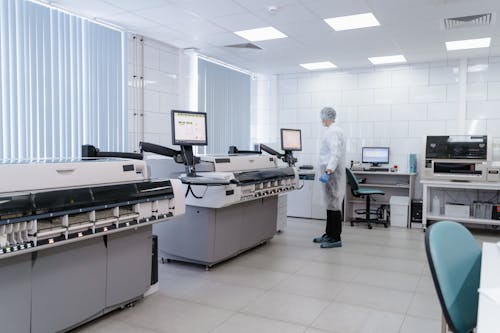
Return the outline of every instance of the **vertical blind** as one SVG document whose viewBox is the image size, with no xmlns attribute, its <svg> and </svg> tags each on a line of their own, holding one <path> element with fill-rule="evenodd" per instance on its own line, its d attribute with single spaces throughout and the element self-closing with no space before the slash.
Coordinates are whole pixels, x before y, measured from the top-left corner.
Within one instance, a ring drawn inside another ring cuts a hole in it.
<svg viewBox="0 0 500 333">
<path fill-rule="evenodd" d="M 124 36 L 121 32 L 51 8 L 24 0 L 0 0 L 0 160 L 34 160 L 46 158 L 75 158 L 81 156 L 81 144 L 93 144 L 104 150 L 125 150 L 127 128 L 125 67 Z"/>
<path fill-rule="evenodd" d="M 200 111 L 207 113 L 208 138 L 208 145 L 206 149 L 206 153 L 213 154 L 218 154 L 227 153 L 229 145 L 234 145 L 241 149 L 250 149 L 250 76 L 240 72 L 202 59 L 198 59 L 198 106 Z"/>
</svg>

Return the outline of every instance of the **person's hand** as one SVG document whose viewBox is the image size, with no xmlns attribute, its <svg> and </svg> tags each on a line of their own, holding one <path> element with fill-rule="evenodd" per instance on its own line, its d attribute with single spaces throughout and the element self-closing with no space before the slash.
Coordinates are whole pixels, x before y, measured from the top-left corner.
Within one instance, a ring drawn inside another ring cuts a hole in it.
<svg viewBox="0 0 500 333">
<path fill-rule="evenodd" d="M 325 173 L 329 175 L 333 173 L 333 170 L 329 169 L 327 169 L 326 168 Z"/>
<path fill-rule="evenodd" d="M 324 173 L 320 176 L 319 180 L 321 183 L 325 183 L 325 184 L 329 182 L 330 178 L 330 177 L 326 172 Z"/>
</svg>

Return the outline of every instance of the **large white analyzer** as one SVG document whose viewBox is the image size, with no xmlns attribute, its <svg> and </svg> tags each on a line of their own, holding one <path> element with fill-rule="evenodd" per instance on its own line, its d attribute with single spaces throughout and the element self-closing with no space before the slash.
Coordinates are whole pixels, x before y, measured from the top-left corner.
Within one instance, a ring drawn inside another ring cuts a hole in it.
<svg viewBox="0 0 500 333">
<path fill-rule="evenodd" d="M 151 285 L 152 224 L 167 220 L 185 213 L 184 188 L 178 179 L 151 180 L 144 161 L 123 159 L 86 161 L 46 161 L 35 163 L 0 164 L 0 273 L 2 280 L 0 291 L 0 320 L 2 324 L 2 331 L 39 333 L 52 332 L 64 332 L 103 314 L 141 298 Z"/>
</svg>

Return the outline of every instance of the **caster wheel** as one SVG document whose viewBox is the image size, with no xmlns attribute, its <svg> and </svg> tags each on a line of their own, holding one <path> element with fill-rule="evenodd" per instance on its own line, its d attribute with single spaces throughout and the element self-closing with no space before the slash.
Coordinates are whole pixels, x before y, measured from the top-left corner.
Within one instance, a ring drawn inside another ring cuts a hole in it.
<svg viewBox="0 0 500 333">
<path fill-rule="evenodd" d="M 352 222 L 350 222 L 351 227 L 355 226 L 354 225 L 354 223 Z"/>
<path fill-rule="evenodd" d="M 212 266 L 205 266 L 205 271 L 210 271 L 211 267 Z"/>
<path fill-rule="evenodd" d="M 370 225 L 368 225 L 368 229 L 371 229 L 374 228 Z"/>
<path fill-rule="evenodd" d="M 386 224 L 384 224 L 384 228 L 388 228 L 388 225 Z"/>
</svg>

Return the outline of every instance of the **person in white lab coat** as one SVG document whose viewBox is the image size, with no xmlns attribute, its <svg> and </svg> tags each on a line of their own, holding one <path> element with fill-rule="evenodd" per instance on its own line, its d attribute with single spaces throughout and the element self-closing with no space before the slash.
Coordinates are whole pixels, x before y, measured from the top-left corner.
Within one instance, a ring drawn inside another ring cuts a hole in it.
<svg viewBox="0 0 500 333">
<path fill-rule="evenodd" d="M 325 202 L 327 210 L 327 217 L 325 234 L 323 236 L 314 238 L 312 242 L 321 243 L 321 248 L 341 247 L 342 217 L 342 206 L 345 195 L 346 183 L 346 148 L 344 132 L 339 126 L 335 124 L 336 118 L 336 111 L 330 107 L 326 107 L 321 110 L 321 119 L 323 126 L 327 127 L 320 144 L 319 161 L 319 168 L 324 183 Z"/>
</svg>

